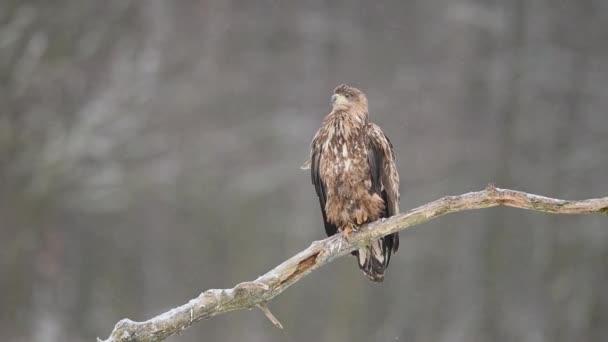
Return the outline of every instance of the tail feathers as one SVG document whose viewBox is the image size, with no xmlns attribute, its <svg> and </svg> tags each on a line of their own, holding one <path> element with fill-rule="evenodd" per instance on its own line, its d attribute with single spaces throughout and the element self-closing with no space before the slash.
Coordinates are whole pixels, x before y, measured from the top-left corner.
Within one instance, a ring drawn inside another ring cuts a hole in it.
<svg viewBox="0 0 608 342">
<path fill-rule="evenodd" d="M 394 243 L 398 236 L 395 237 L 390 235 L 375 241 L 370 245 L 358 250 L 357 257 L 359 266 L 369 280 L 376 282 L 382 282 L 384 279 L 384 273 L 390 262 L 391 253 L 396 252 L 398 245 Z"/>
</svg>

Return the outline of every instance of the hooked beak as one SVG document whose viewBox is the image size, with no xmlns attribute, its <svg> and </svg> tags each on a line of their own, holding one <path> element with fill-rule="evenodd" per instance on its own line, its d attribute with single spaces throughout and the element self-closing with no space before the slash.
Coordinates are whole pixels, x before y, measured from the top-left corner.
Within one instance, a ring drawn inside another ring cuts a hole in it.
<svg viewBox="0 0 608 342">
<path fill-rule="evenodd" d="M 335 94 L 331 96 L 332 107 L 335 109 L 345 109 L 349 106 L 349 101 L 343 95 L 339 94 Z"/>
</svg>

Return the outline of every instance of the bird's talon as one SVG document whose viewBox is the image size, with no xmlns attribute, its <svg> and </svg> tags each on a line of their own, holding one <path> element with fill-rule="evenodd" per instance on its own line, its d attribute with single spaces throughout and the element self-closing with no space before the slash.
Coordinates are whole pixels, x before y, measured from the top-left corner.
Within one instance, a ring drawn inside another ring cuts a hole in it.
<svg viewBox="0 0 608 342">
<path fill-rule="evenodd" d="M 346 240 L 349 241 L 350 233 L 355 230 L 353 225 L 347 225 L 343 230 L 343 234 Z"/>
</svg>

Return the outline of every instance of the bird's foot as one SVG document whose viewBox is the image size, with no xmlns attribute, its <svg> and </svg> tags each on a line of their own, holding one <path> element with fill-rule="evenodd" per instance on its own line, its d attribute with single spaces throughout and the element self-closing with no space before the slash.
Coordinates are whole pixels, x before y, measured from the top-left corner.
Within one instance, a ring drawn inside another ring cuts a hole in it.
<svg viewBox="0 0 608 342">
<path fill-rule="evenodd" d="M 349 241 L 350 233 L 357 230 L 355 226 L 351 224 L 349 224 L 345 226 L 342 231 L 344 236 L 347 241 Z"/>
</svg>

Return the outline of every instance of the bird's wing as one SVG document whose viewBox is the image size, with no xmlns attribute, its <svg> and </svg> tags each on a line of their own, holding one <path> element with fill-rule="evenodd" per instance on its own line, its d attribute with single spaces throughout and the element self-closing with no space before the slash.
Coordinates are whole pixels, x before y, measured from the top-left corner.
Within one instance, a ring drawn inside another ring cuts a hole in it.
<svg viewBox="0 0 608 342">
<path fill-rule="evenodd" d="M 316 134 L 311 145 L 311 156 L 309 166 L 311 174 L 311 179 L 319 199 L 325 230 L 328 236 L 331 236 L 337 233 L 337 229 L 336 225 L 329 223 L 327 219 L 326 208 L 326 203 L 327 199 L 325 186 L 320 176 L 319 169 L 323 145 L 319 143 L 319 133 Z"/>
<path fill-rule="evenodd" d="M 370 143 L 368 149 L 368 158 L 372 180 L 372 190 L 378 187 L 386 192 L 387 198 L 387 208 L 388 216 L 392 216 L 399 213 L 399 203 L 400 199 L 399 188 L 399 176 L 395 162 L 395 156 L 393 151 L 393 147 L 390 141 L 382 131 L 376 124 L 370 123 L 368 126 L 368 135 Z"/>
<path fill-rule="evenodd" d="M 400 199 L 399 184 L 399 177 L 395 162 L 395 158 L 391 142 L 377 125 L 369 122 L 367 131 L 368 141 L 368 161 L 370 168 L 370 173 L 372 184 L 371 190 L 379 194 L 385 202 L 385 213 L 384 217 L 389 217 L 399 213 L 399 203 Z M 380 239 L 381 243 L 381 249 L 386 258 L 386 267 L 390 259 L 390 252 L 395 253 L 399 246 L 399 237 L 397 232 Z"/>
</svg>

